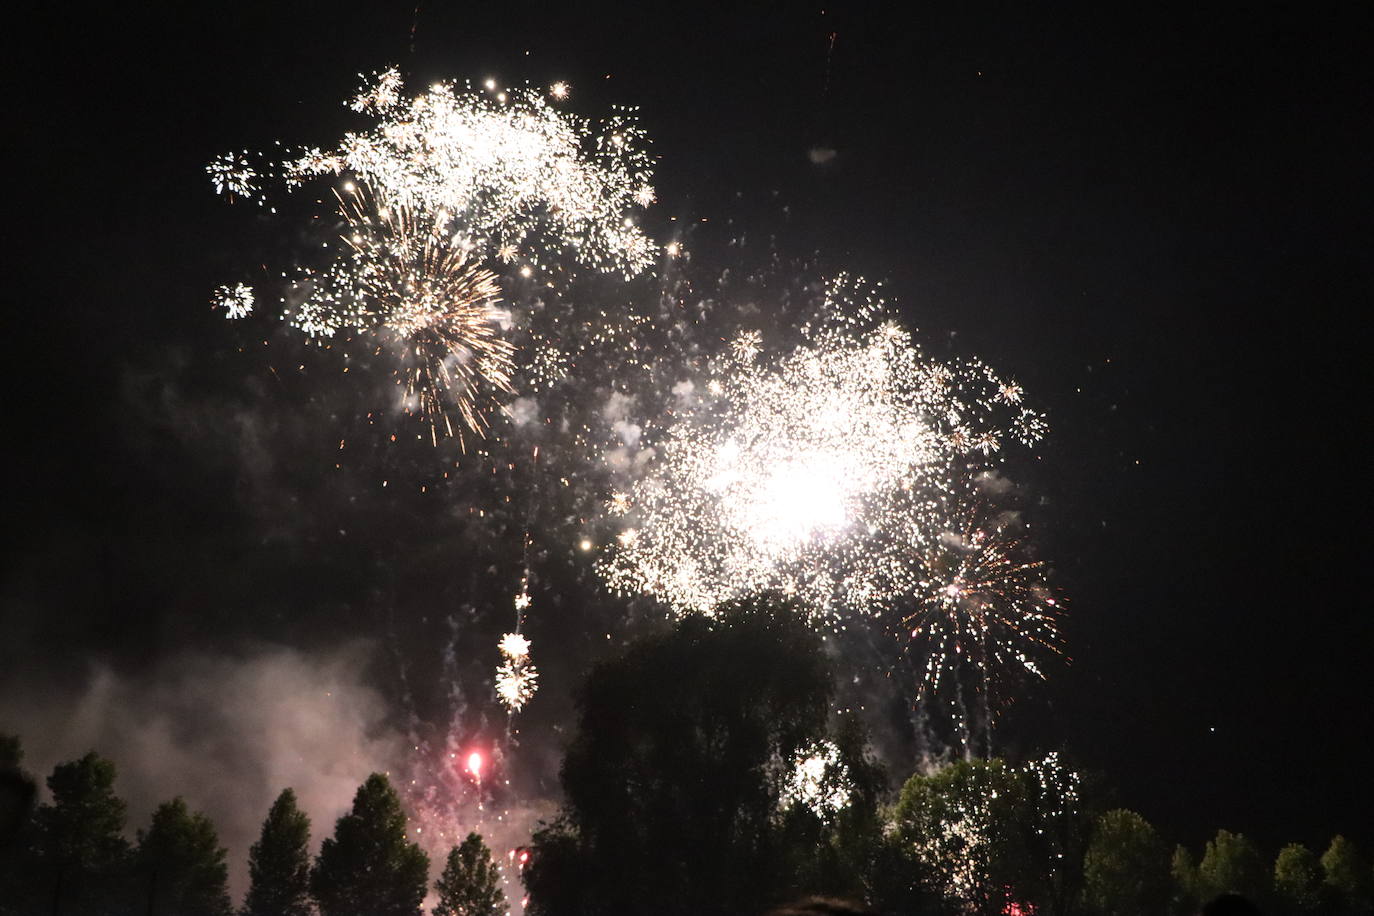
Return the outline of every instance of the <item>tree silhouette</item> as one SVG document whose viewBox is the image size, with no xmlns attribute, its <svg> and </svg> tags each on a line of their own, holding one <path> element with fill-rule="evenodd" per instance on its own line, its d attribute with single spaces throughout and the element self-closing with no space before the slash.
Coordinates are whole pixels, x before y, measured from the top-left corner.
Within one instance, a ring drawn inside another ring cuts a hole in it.
<svg viewBox="0 0 1374 916">
<path fill-rule="evenodd" d="M 1198 870 L 1200 897 L 1205 900 L 1225 894 L 1237 894 L 1254 901 L 1267 896 L 1268 874 L 1261 857 L 1254 844 L 1241 834 L 1219 830 L 1214 840 L 1208 842 Z"/>
<path fill-rule="evenodd" d="M 22 769 L 24 752 L 19 737 L 0 733 L 0 855 L 4 854 L 20 831 L 30 819 L 37 793 L 36 783 L 32 776 Z"/>
<path fill-rule="evenodd" d="M 1321 864 L 1324 874 L 1324 885 L 1331 902 L 1338 913 L 1366 913 L 1371 907 L 1371 881 L 1370 868 L 1356 845 L 1343 836 L 1336 835 L 1321 858 Z"/>
<path fill-rule="evenodd" d="M 1282 910 L 1295 916 L 1318 912 L 1322 903 L 1322 883 L 1323 875 L 1320 862 L 1314 852 L 1303 844 L 1293 843 L 1284 847 L 1276 858 L 1273 879 L 1274 896 L 1278 905 Z"/>
<path fill-rule="evenodd" d="M 967 913 L 1001 914 L 1008 905 L 1008 892 L 1015 894 L 1025 880 L 1027 869 L 1026 851 L 1021 833 L 1024 815 L 1025 788 L 1021 779 L 1000 760 L 983 761 L 961 761 L 929 775 L 914 774 L 903 787 L 893 814 L 895 832 L 910 856 L 920 863 L 947 904 Z"/>
<path fill-rule="evenodd" d="M 1198 867 L 1191 854 L 1184 846 L 1180 845 L 1175 848 L 1170 860 L 1171 902 L 1171 912 L 1178 916 L 1191 916 L 1195 911 L 1201 898 L 1200 893 Z"/>
<path fill-rule="evenodd" d="M 434 887 L 440 899 L 433 911 L 434 916 L 502 916 L 508 909 L 500 884 L 500 876 L 489 849 L 479 834 L 471 832 L 460 846 L 453 847 L 448 855 L 446 865 Z"/>
<path fill-rule="evenodd" d="M 136 856 L 137 871 L 148 916 L 228 916 L 233 911 L 227 891 L 226 850 L 220 846 L 214 825 L 204 814 L 190 812 L 184 800 L 179 797 L 160 805 L 154 812 L 149 830 L 139 832 Z"/>
<path fill-rule="evenodd" d="M 418 916 L 427 890 L 429 859 L 419 846 L 407 841 L 406 819 L 397 796 L 385 775 L 374 773 L 357 790 L 351 812 L 338 819 L 333 837 L 324 840 L 311 875 L 311 889 L 323 916 Z"/>
<path fill-rule="evenodd" d="M 242 916 L 309 916 L 312 911 L 309 882 L 310 874 L 309 852 L 310 824 L 308 816 L 298 809 L 294 790 L 288 788 L 283 790 L 273 804 L 263 825 L 259 840 L 250 847 L 249 858 L 250 887 L 245 899 Z"/>
<path fill-rule="evenodd" d="M 1151 824 L 1134 811 L 1119 809 L 1104 813 L 1098 819 L 1084 858 L 1084 901 L 1090 911 L 1117 916 L 1151 916 L 1165 911 L 1170 895 L 1169 852 Z"/>
<path fill-rule="evenodd" d="M 29 844 L 32 839 L 32 819 L 37 793 L 37 784 L 33 777 L 22 769 L 23 749 L 17 736 L 0 734 L 0 916 L 6 916 L 17 912 L 30 875 Z"/>
<path fill-rule="evenodd" d="M 28 897 L 37 910 L 55 915 L 99 916 L 118 912 L 126 902 L 125 890 L 131 850 L 122 833 L 126 818 L 126 804 L 112 792 L 117 770 L 112 762 L 92 752 L 77 760 L 57 765 L 47 780 L 53 803 L 40 806 L 35 815 Z"/>
<path fill-rule="evenodd" d="M 781 788 L 800 751 L 825 737 L 831 684 L 818 636 L 781 599 L 763 598 L 722 608 L 714 618 L 690 617 L 664 635 L 642 640 L 592 670 L 580 694 L 580 719 L 561 771 L 566 800 L 561 819 L 537 834 L 527 875 L 531 914 L 617 913 L 708 914 L 750 912 L 793 892 L 779 822 Z"/>
</svg>

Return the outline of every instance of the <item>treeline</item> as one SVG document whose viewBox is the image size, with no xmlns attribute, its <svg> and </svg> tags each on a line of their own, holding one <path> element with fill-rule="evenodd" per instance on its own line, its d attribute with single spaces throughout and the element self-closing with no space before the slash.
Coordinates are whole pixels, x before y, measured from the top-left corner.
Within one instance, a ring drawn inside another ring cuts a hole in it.
<svg viewBox="0 0 1374 916">
<path fill-rule="evenodd" d="M 312 861 L 309 853 L 311 824 L 288 787 L 277 797 L 249 854 L 250 886 L 240 909 L 233 908 L 227 888 L 227 856 L 211 820 L 176 798 L 159 806 L 132 844 L 125 838 L 126 805 L 114 792 L 116 765 L 94 753 L 56 766 L 47 781 L 51 802 L 35 806 L 36 783 L 22 768 L 22 748 L 17 738 L 0 735 L 0 913 L 4 916 L 329 916 L 418 916 L 427 893 L 430 863 L 426 853 L 407 839 L 406 818 L 398 797 L 384 774 L 373 774 L 358 788 L 351 811 L 340 818 Z M 434 888 L 437 897 L 432 916 L 498 916 L 508 911 L 495 862 L 479 834 L 473 833 L 451 851 Z"/>
<path fill-rule="evenodd" d="M 1083 776 L 1056 753 L 1025 762 L 961 761 L 904 779 L 894 788 L 870 754 L 862 729 L 854 719 L 834 715 L 834 682 L 820 638 L 783 600 L 757 600 L 681 621 L 668 633 L 638 641 L 592 670 L 579 696 L 580 716 L 561 769 L 565 803 L 557 820 L 536 834 L 525 879 L 531 916 L 745 916 L 771 912 L 809 912 L 800 901 L 816 898 L 848 900 L 855 912 L 977 916 L 1146 916 L 1191 916 L 1220 893 L 1239 893 L 1272 914 L 1367 914 L 1374 867 L 1351 843 L 1338 837 L 1321 858 L 1297 845 L 1285 848 L 1274 864 L 1240 836 L 1222 831 L 1198 859 L 1172 850 L 1139 814 L 1108 808 L 1100 780 Z"/>
<path fill-rule="evenodd" d="M 1219 894 L 1240 894 L 1273 916 L 1366 916 L 1374 906 L 1374 864 L 1355 844 L 1338 835 L 1320 852 L 1292 843 L 1271 857 L 1242 835 L 1222 830 L 1201 851 L 1172 846 L 1139 813 L 1106 806 L 1100 786 L 1053 753 L 1030 761 L 966 760 L 905 778 L 894 791 L 855 719 L 834 715 L 834 681 L 820 638 L 785 601 L 766 599 L 724 608 L 713 618 L 691 617 L 593 667 L 579 694 L 579 715 L 559 773 L 565 802 L 556 819 L 536 831 L 522 876 L 530 916 L 755 916 L 773 911 L 910 914 L 917 916 L 1192 916 Z M 0 748 L 0 916 L 163 916 L 230 916 L 225 856 L 210 821 L 177 799 L 160 806 L 132 844 L 125 839 L 125 805 L 114 795 L 114 765 L 94 754 L 57 766 L 47 781 L 52 802 L 34 806 L 34 781 L 22 773 L 17 740 Z M 276 800 L 249 855 L 250 886 L 241 916 L 419 916 L 428 887 L 430 862 L 408 838 L 404 810 L 384 775 L 372 775 L 313 859 L 308 855 L 310 826 L 289 789 Z M 491 853 L 475 833 L 451 852 L 433 889 L 439 901 L 433 916 L 489 916 L 506 910 Z M 812 897 L 842 901 L 827 911 L 803 907 Z"/>
<path fill-rule="evenodd" d="M 1139 813 L 1119 808 L 1103 811 L 1079 775 L 1056 766 L 1054 755 L 1018 769 L 998 760 L 957 763 L 931 775 L 909 778 L 886 823 L 915 874 L 958 912 L 1080 914 L 1087 916 L 1191 916 L 1222 895 L 1240 895 L 1263 912 L 1282 916 L 1363 915 L 1374 911 L 1374 864 L 1350 841 L 1338 834 L 1320 855 L 1300 843 L 1287 844 L 1271 859 L 1244 835 L 1220 829 L 1199 857 L 1183 846 L 1170 847 Z"/>
</svg>

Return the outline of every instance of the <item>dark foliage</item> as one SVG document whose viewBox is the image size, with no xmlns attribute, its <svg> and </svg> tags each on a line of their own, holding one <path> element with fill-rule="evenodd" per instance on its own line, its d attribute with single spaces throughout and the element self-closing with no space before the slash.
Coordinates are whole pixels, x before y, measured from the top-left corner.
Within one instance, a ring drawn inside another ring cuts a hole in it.
<svg viewBox="0 0 1374 916">
<path fill-rule="evenodd" d="M 406 819 L 397 795 L 384 775 L 374 772 L 356 792 L 351 812 L 337 820 L 333 837 L 324 840 L 311 875 L 311 889 L 323 916 L 418 916 L 426 892 L 428 880 L 428 857 L 417 845 L 407 841 Z"/>
<path fill-rule="evenodd" d="M 183 799 L 177 798 L 161 805 L 154 811 L 149 829 L 139 833 L 135 872 L 142 912 L 150 916 L 229 916 L 232 910 L 227 890 L 226 850 L 220 846 L 214 825 L 203 813 L 190 812 Z"/>
<path fill-rule="evenodd" d="M 433 911 L 434 916 L 503 916 L 508 910 L 504 895 L 500 888 L 500 876 L 490 851 L 479 834 L 471 832 L 461 845 L 451 849 L 441 876 L 434 885 L 440 900 Z"/>
<path fill-rule="evenodd" d="M 784 764 L 810 743 L 825 738 L 831 682 L 818 637 L 782 601 L 767 599 L 725 608 L 716 618 L 689 617 L 668 634 L 636 643 L 622 656 L 597 666 L 588 678 L 580 698 L 580 721 L 561 773 L 567 800 L 561 821 L 538 833 L 526 878 L 532 916 L 607 913 L 701 914 L 754 912 L 797 892 L 797 861 L 786 848 L 789 830 L 779 806 Z M 817 849 L 814 835 L 805 844 Z"/>
<path fill-rule="evenodd" d="M 310 870 L 309 856 L 310 822 L 306 814 L 298 809 L 294 791 L 288 787 L 282 791 L 272 806 L 262 828 L 260 838 L 249 850 L 250 887 L 245 900 L 241 916 L 308 916 L 312 911 L 309 882 Z"/>
</svg>

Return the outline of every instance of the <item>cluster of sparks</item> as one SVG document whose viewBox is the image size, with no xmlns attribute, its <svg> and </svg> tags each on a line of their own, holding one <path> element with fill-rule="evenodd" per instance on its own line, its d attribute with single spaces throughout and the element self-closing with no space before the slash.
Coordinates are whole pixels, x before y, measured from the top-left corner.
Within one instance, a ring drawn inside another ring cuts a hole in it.
<svg viewBox="0 0 1374 916">
<path fill-rule="evenodd" d="M 538 671 L 530 659 L 530 640 L 518 633 L 507 633 L 501 639 L 498 646 L 502 659 L 496 674 L 495 685 L 498 696 L 504 705 L 513 712 L 519 712 L 536 693 L 538 682 Z"/>
<path fill-rule="evenodd" d="M 1040 563 L 1015 563 L 1013 547 L 1001 531 L 970 531 L 951 542 L 948 532 L 959 524 L 951 510 L 976 474 L 996 467 L 1006 444 L 1033 445 L 1044 433 L 1043 417 L 1022 405 L 1022 389 L 981 362 L 939 360 L 927 355 L 897 323 L 883 319 L 881 303 L 852 295 L 863 283 L 842 278 L 832 289 L 824 315 L 803 325 L 801 344 L 770 360 L 759 332 L 738 333 L 699 397 L 676 413 L 649 468 L 610 508 L 623 525 L 600 567 L 613 591 L 650 594 L 679 614 L 711 612 L 723 602 L 767 590 L 793 596 L 820 621 L 843 628 L 857 615 L 882 621 L 896 637 L 919 640 L 929 649 L 928 683 L 967 658 L 985 672 L 1011 662 L 1038 676 L 1033 649 L 1056 649 L 1055 615 Z"/>
<path fill-rule="evenodd" d="M 239 152 L 221 156 L 206 166 L 213 185 L 223 196 L 267 202 L 262 186 L 270 176 L 292 190 L 314 179 L 334 178 L 341 239 L 322 245 L 335 254 L 324 266 L 301 266 L 290 276 L 282 300 L 284 320 L 318 341 L 359 342 L 377 355 L 376 337 L 391 347 L 404 410 L 429 422 L 432 435 L 461 436 L 449 416 L 455 411 L 462 427 L 481 435 L 498 396 L 509 391 L 514 345 L 508 338 L 509 316 L 497 308 L 502 271 L 531 279 L 545 258 L 566 254 L 563 261 L 629 277 L 642 271 L 656 258 L 657 248 L 636 223 L 636 211 L 654 202 L 650 160 L 643 133 L 628 109 L 597 125 L 558 109 L 532 89 L 500 90 L 492 81 L 480 89 L 442 82 L 408 98 L 398 70 L 379 73 L 350 104 L 353 110 L 374 120 L 371 129 L 346 134 L 336 148 L 312 148 L 273 163 Z M 239 283 L 229 301 L 223 287 L 217 299 L 234 313 L 235 303 L 252 303 L 252 289 Z M 567 85 L 559 83 L 549 93 L 556 101 L 567 96 Z"/>
<path fill-rule="evenodd" d="M 224 310 L 226 318 L 233 320 L 243 318 L 252 313 L 254 305 L 254 294 L 252 288 L 242 283 L 228 285 L 222 285 L 216 291 L 213 299 L 215 306 Z"/>
<path fill-rule="evenodd" d="M 467 429 L 480 432 L 484 425 L 482 406 L 493 395 L 510 391 L 513 345 L 500 334 L 506 315 L 498 306 L 501 291 L 497 276 L 472 260 L 453 232 L 451 217 L 444 211 L 418 211 L 406 203 L 379 204 L 364 186 L 349 180 L 338 197 L 340 212 L 346 220 L 346 254 L 319 273 L 307 272 L 296 280 L 296 287 L 309 293 L 291 315 L 293 325 L 315 336 L 332 336 L 343 330 L 393 347 L 392 364 L 408 410 L 429 420 L 432 431 L 457 434 L 447 411 L 451 404 Z"/>
<path fill-rule="evenodd" d="M 929 646 L 922 688 L 937 693 L 945 683 L 959 676 L 959 666 L 967 661 L 981 671 L 1015 671 L 1044 680 L 1038 654 L 1058 651 L 1058 601 L 1045 582 L 1044 563 L 1025 559 L 1021 540 L 1012 533 L 1009 521 L 982 518 L 988 513 L 976 506 L 966 510 L 961 519 L 929 541 L 921 553 L 920 566 L 925 577 L 918 584 L 922 592 L 915 612 L 903 618 L 902 625 L 911 627 L 911 637 Z"/>
</svg>

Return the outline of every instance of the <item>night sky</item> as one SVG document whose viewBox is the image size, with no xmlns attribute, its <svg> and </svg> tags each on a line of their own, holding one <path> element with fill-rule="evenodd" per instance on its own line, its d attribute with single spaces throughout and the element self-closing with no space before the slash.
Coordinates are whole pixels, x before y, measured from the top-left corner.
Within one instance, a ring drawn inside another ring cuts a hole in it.
<svg viewBox="0 0 1374 916">
<path fill-rule="evenodd" d="M 1293 839 L 1321 847 L 1338 830 L 1369 840 L 1374 803 L 1365 748 L 1373 743 L 1368 537 L 1365 347 L 1356 318 L 1369 306 L 1371 233 L 1366 195 L 1370 13 L 1166 10 L 1153 6 L 1040 13 L 1020 3 L 889 7 L 749 4 L 747 12 L 690 5 L 483 5 L 408 3 L 63 7 L 9 28 L 4 199 L 8 485 L 0 608 L 0 729 L 22 732 L 35 770 L 86 751 L 74 725 L 97 669 L 155 699 L 206 658 L 249 658 L 281 646 L 310 663 L 359 640 L 358 682 L 387 705 L 409 688 L 422 708 L 441 660 L 397 655 L 430 642 L 472 582 L 448 543 L 443 496 L 379 489 L 364 469 L 334 471 L 336 439 L 307 379 L 274 380 L 244 333 L 208 307 L 211 290 L 257 260 L 290 258 L 212 192 L 203 167 L 217 153 L 285 142 L 327 144 L 345 128 L 359 74 L 398 64 L 417 88 L 441 78 L 572 84 L 574 111 L 597 116 L 613 104 L 637 105 L 659 158 L 648 228 L 693 224 L 699 252 L 746 235 L 757 248 L 886 281 L 909 324 L 1016 377 L 1048 413 L 1053 433 L 1020 480 L 1038 504 L 1037 544 L 1071 602 L 1068 665 L 1018 707 L 1011 733 L 1028 747 L 1066 748 L 1172 839 L 1197 846 L 1220 826 L 1249 833 L 1271 850 Z M 454 651 L 488 651 L 502 623 L 476 621 Z M 169 773 L 161 795 L 195 794 L 199 772 Z M 101 745 L 131 776 L 139 748 Z"/>
</svg>

